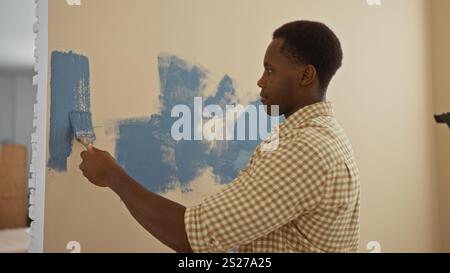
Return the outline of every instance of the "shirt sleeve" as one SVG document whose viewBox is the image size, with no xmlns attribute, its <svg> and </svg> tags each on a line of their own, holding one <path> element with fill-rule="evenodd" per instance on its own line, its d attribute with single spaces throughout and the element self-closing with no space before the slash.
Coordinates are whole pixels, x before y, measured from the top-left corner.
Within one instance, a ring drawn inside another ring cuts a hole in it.
<svg viewBox="0 0 450 273">
<path fill-rule="evenodd" d="M 246 169 L 240 172 L 237 178 L 218 193 L 207 198 L 198 206 L 187 208 L 184 217 L 186 230 L 191 248 L 196 252 L 224 252 L 238 246 L 247 244 L 283 226 L 305 212 L 314 209 L 320 201 L 324 182 L 324 169 L 320 157 L 317 152 L 305 143 L 297 142 L 290 142 L 278 145 L 274 151 L 264 151 L 258 147 Z"/>
</svg>

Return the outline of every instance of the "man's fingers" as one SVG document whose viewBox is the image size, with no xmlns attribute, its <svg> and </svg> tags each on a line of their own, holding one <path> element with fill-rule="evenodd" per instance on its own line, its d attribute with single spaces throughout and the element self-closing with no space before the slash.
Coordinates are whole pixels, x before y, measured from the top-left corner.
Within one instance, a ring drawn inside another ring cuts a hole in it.
<svg viewBox="0 0 450 273">
<path fill-rule="evenodd" d="M 95 148 L 93 144 L 89 144 L 88 146 L 87 144 L 87 151 L 90 152 L 102 152 L 104 151 L 96 148 L 96 146 Z"/>
</svg>

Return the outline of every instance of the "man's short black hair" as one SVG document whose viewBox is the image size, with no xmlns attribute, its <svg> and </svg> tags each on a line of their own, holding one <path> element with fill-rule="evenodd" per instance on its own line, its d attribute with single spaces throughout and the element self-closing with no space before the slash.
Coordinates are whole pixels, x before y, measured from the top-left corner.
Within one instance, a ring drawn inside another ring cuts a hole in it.
<svg viewBox="0 0 450 273">
<path fill-rule="evenodd" d="M 302 20 L 288 23 L 282 26 L 274 32 L 273 39 L 283 39 L 284 43 L 281 52 L 294 64 L 311 64 L 316 68 L 320 84 L 320 88 L 322 92 L 326 91 L 331 80 L 342 64 L 343 55 L 341 45 L 337 37 L 332 30 L 322 23 Z"/>
</svg>

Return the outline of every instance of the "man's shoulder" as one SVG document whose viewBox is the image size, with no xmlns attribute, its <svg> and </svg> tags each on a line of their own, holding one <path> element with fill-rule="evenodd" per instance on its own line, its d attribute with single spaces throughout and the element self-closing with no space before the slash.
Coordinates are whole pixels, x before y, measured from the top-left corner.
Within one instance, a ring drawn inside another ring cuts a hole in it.
<svg viewBox="0 0 450 273">
<path fill-rule="evenodd" d="M 303 145 L 302 150 L 310 150 L 319 156 L 328 165 L 334 165 L 344 161 L 353 160 L 354 155 L 352 147 L 345 131 L 336 120 L 334 117 L 320 117 L 309 121 L 304 126 L 294 129 L 287 138 L 290 144 Z"/>
</svg>

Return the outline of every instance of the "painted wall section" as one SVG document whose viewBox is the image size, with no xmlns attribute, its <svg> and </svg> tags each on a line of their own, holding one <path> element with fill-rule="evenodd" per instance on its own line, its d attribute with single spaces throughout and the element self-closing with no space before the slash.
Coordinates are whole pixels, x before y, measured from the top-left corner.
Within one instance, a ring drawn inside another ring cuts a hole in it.
<svg viewBox="0 0 450 273">
<path fill-rule="evenodd" d="M 240 115 L 237 120 L 246 119 L 246 141 L 237 141 L 237 121 L 234 126 L 234 140 L 217 140 L 213 142 L 202 140 L 194 140 L 195 133 L 193 128 L 190 133 L 191 140 L 184 140 L 176 141 L 171 134 L 172 127 L 179 117 L 172 117 L 171 110 L 178 105 L 186 105 L 190 110 L 190 123 L 192 128 L 197 118 L 201 117 L 202 113 L 195 113 L 194 104 L 194 97 L 202 97 L 202 109 L 212 104 L 219 105 L 225 114 L 225 105 L 233 105 L 239 103 L 235 93 L 232 79 L 227 75 L 223 76 L 217 87 L 216 92 L 210 96 L 202 96 L 205 81 L 208 76 L 208 72 L 197 66 L 191 65 L 186 61 L 172 55 L 165 55 L 158 58 L 161 89 L 160 94 L 161 112 L 153 115 L 149 118 L 131 119 L 120 121 L 118 125 L 119 132 L 116 144 L 116 158 L 132 177 L 154 192 L 165 192 L 180 185 L 184 191 L 191 190 L 188 184 L 200 175 L 206 168 L 212 168 L 215 180 L 219 183 L 229 183 L 237 176 L 238 172 L 245 167 L 257 145 L 265 135 L 252 140 L 248 138 L 251 123 L 259 125 L 258 120 L 250 119 L 244 115 Z M 265 122 L 271 124 L 268 115 L 259 113 L 259 117 Z M 251 103 L 258 107 L 260 103 L 255 101 Z M 258 131 L 259 126 L 255 126 Z"/>
<path fill-rule="evenodd" d="M 51 104 L 50 127 L 49 154 L 48 167 L 54 170 L 62 172 L 67 170 L 67 159 L 70 155 L 72 151 L 73 133 L 71 129 L 69 117 L 69 112 L 74 111 L 90 112 L 89 62 L 85 56 L 76 54 L 71 51 L 67 53 L 54 51 L 51 56 Z"/>
</svg>

